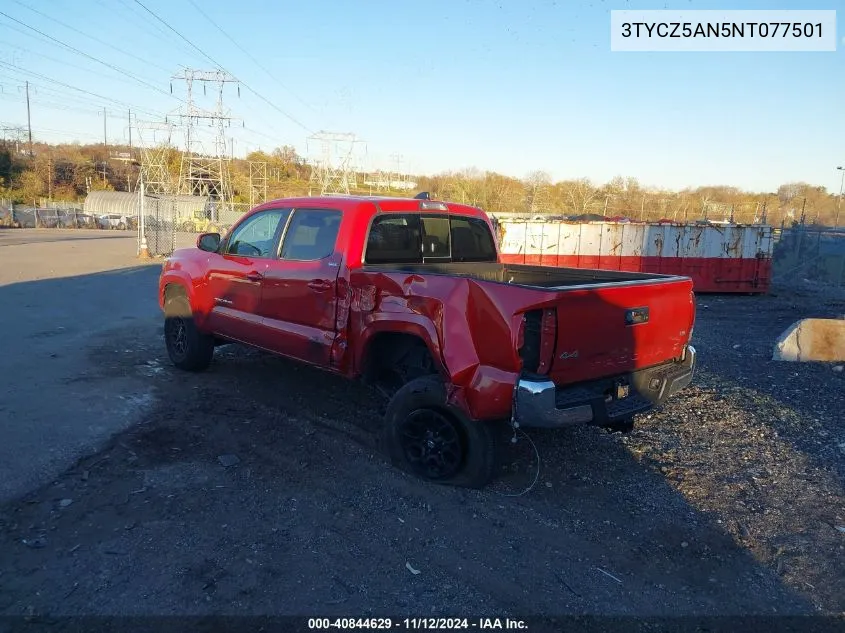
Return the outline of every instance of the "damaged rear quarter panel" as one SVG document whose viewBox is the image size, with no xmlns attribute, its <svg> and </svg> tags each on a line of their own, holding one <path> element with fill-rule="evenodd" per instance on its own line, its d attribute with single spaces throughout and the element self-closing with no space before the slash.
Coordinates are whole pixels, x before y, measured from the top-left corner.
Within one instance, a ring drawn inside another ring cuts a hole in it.
<svg viewBox="0 0 845 633">
<path fill-rule="evenodd" d="M 513 391 L 520 369 L 516 338 L 522 310 L 528 304 L 541 304 L 544 299 L 553 300 L 553 293 L 512 288 L 461 277 L 446 275 L 357 270 L 352 273 L 353 298 L 352 305 L 352 323 L 359 334 L 355 357 L 361 360 L 371 337 L 380 332 L 401 332 L 418 336 L 424 341 L 450 383 L 449 401 L 465 410 L 472 419 L 500 419 L 510 416 Z"/>
</svg>

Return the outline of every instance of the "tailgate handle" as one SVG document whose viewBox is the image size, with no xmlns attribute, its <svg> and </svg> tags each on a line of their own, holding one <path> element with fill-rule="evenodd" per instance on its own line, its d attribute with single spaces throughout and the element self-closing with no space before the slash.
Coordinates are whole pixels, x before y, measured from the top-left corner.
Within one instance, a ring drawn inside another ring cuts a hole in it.
<svg viewBox="0 0 845 633">
<path fill-rule="evenodd" d="M 626 311 L 625 320 L 626 325 L 634 325 L 649 322 L 649 308 L 646 306 L 644 307 L 633 308 Z"/>
</svg>

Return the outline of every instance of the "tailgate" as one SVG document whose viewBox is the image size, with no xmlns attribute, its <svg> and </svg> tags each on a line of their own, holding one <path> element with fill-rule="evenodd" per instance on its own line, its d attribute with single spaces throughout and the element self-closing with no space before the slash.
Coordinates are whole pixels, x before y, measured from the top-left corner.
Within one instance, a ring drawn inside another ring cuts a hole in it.
<svg viewBox="0 0 845 633">
<path fill-rule="evenodd" d="M 665 280 L 603 284 L 590 288 L 575 288 L 558 291 L 553 314 L 546 308 L 541 329 L 548 331 L 553 320 L 556 324 L 554 335 L 554 352 L 545 364 L 548 375 L 557 384 L 561 384 L 606 377 L 660 364 L 681 357 L 691 334 L 695 317 L 695 305 L 691 279 L 678 277 Z"/>
</svg>

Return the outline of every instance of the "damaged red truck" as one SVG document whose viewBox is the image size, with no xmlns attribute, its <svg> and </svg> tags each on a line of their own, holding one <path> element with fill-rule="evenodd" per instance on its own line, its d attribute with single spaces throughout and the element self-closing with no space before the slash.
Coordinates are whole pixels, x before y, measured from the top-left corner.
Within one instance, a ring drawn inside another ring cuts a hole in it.
<svg viewBox="0 0 845 633">
<path fill-rule="evenodd" d="M 162 267 L 158 298 L 165 317 L 165 341 L 171 361 L 182 370 L 201 371 L 211 364 L 215 346 L 236 341 L 375 385 L 388 398 L 381 444 L 394 465 L 423 479 L 481 488 L 495 475 L 497 422 L 528 428 L 592 424 L 615 430 L 630 430 L 634 416 L 660 404 L 692 381 L 696 355 L 690 343 L 695 319 L 695 301 L 690 278 L 654 274 L 501 264 L 490 218 L 478 208 L 426 199 L 327 196 L 275 200 L 256 207 L 240 219 L 226 234 L 200 234 L 195 248 L 176 250 Z"/>
</svg>

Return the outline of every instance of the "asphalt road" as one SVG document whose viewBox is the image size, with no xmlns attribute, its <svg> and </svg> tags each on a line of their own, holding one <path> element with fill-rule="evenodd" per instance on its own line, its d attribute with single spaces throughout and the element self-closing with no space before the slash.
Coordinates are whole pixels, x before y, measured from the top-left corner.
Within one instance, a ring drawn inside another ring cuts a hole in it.
<svg viewBox="0 0 845 633">
<path fill-rule="evenodd" d="M 113 434 L 138 421 L 153 401 L 150 388 L 142 375 L 116 374 L 98 382 L 93 390 L 87 377 L 92 367 L 84 351 L 96 341 L 110 340 L 117 355 L 140 337 L 154 336 L 158 315 L 154 289 L 161 264 L 138 265 L 135 234 L 120 232 L 36 229 L 0 230 L 0 331 L 3 342 L 0 358 L 0 416 L 4 420 L 0 456 L 0 501 L 14 497 L 52 478 Z"/>
</svg>

